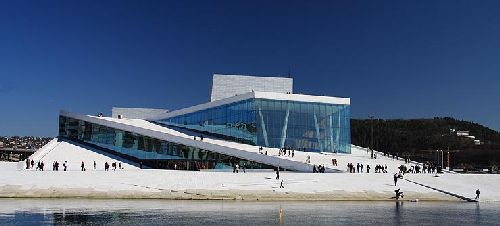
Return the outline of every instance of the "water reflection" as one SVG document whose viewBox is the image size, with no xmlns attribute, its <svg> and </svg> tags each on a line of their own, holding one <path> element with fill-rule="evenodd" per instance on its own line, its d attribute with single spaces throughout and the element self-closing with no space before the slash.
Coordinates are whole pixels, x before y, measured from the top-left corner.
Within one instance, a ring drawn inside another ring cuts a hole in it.
<svg viewBox="0 0 500 226">
<path fill-rule="evenodd" d="M 227 201 L 176 201 L 154 200 L 96 200 L 74 199 L 3 199 L 0 208 L 0 225 L 121 225 L 218 225 L 280 225 L 280 207 L 283 225 L 497 225 L 500 221 L 500 203 L 491 203 L 425 202 L 414 203 L 401 201 L 397 202 L 249 202 Z"/>
<path fill-rule="evenodd" d="M 400 225 L 401 225 L 401 215 L 402 207 L 404 203 L 400 201 L 395 201 L 395 211 L 394 220 L 395 224 Z"/>
</svg>

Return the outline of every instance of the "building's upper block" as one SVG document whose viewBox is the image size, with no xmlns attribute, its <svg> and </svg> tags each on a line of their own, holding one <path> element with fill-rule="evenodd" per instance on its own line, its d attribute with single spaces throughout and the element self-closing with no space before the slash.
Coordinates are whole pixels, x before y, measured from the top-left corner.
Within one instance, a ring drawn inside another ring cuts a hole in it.
<svg viewBox="0 0 500 226">
<path fill-rule="evenodd" d="M 293 89 L 293 78 L 275 77 L 263 77 L 240 75 L 231 75 L 213 74 L 213 80 L 211 96 L 211 101 L 219 100 L 241 94 L 248 93 L 254 91 L 266 92 L 283 93 L 283 94 L 292 93 Z"/>
<path fill-rule="evenodd" d="M 120 114 L 122 118 L 126 118 L 133 119 L 143 119 L 147 120 L 153 118 L 157 118 L 161 117 L 165 115 L 169 112 L 167 109 L 163 109 L 141 108 L 125 108 L 113 107 L 112 110 L 112 117 L 114 118 L 118 118 Z"/>
</svg>

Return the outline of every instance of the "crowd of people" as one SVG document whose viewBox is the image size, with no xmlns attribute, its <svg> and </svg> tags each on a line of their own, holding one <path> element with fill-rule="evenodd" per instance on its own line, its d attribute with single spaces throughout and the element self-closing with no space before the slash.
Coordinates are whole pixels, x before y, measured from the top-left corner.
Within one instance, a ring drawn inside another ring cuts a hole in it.
<svg viewBox="0 0 500 226">
<path fill-rule="evenodd" d="M 288 156 L 293 158 L 295 155 L 295 150 L 289 147 L 283 147 L 278 150 L 278 156 Z M 266 149 L 264 152 L 264 148 L 261 146 L 259 146 L 259 154 L 261 154 L 268 155 L 268 151 Z"/>
<path fill-rule="evenodd" d="M 233 173 L 239 173 L 240 169 L 244 172 L 242 173 L 246 173 L 246 165 L 244 162 L 241 167 L 239 164 L 239 163 L 232 162 L 234 163 L 232 163 Z"/>
<path fill-rule="evenodd" d="M 352 163 L 348 163 L 347 166 L 347 171 L 350 173 L 363 173 L 365 168 L 363 164 L 362 163 L 358 163 L 355 165 Z M 377 164 L 375 167 L 374 172 L 377 173 L 387 173 L 387 165 L 385 165 Z M 366 173 L 370 173 L 370 169 L 371 169 L 370 165 L 366 165 Z"/>
<path fill-rule="evenodd" d="M 387 170 L 387 165 L 385 165 L 377 164 L 375 167 L 375 173 L 385 173 L 389 172 Z"/>
<path fill-rule="evenodd" d="M 38 161 L 35 168 L 35 161 L 32 159 L 27 159 L 25 160 L 26 164 L 26 169 L 34 169 L 38 171 L 44 171 L 44 167 L 45 165 L 43 161 Z M 109 172 L 110 166 L 114 169 L 112 170 L 120 169 L 124 169 L 121 162 L 114 162 L 110 164 L 106 161 L 104 164 L 104 170 Z M 54 161 L 52 165 L 52 171 L 59 171 L 60 164 L 58 161 Z M 69 162 L 65 161 L 62 165 L 63 167 L 63 171 L 67 171 L 68 169 L 68 163 Z M 81 171 L 86 171 L 85 163 L 83 160 L 80 165 L 81 169 Z M 95 161 L 93 163 L 94 170 L 97 170 L 97 165 Z"/>
<path fill-rule="evenodd" d="M 290 148 L 284 147 L 282 148 L 280 148 L 278 154 L 278 156 L 286 156 L 288 152 L 288 156 L 291 156 L 293 158 L 295 154 L 294 150 Z"/>
<path fill-rule="evenodd" d="M 437 172 L 437 167 L 434 165 L 427 163 L 426 163 L 421 166 L 419 165 L 413 165 L 409 167 L 405 165 L 400 165 L 398 168 L 400 173 L 404 174 L 409 173 L 413 173 L 417 174 L 422 173 L 426 173 L 433 174 Z"/>
<path fill-rule="evenodd" d="M 318 167 L 315 166 L 317 165 L 313 165 L 313 173 L 325 173 L 325 169 L 324 165 L 318 165 Z"/>
</svg>

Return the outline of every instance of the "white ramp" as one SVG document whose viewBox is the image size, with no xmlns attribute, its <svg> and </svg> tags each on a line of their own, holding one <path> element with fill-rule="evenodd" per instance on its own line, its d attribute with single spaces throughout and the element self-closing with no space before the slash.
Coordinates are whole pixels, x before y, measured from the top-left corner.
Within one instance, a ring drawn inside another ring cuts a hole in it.
<svg viewBox="0 0 500 226">
<path fill-rule="evenodd" d="M 68 171 L 72 171 L 81 170 L 81 163 L 84 162 L 86 170 L 94 170 L 93 163 L 96 162 L 96 170 L 104 170 L 104 165 L 106 161 L 109 164 L 116 162 L 121 164 L 124 170 L 137 170 L 140 168 L 129 161 L 113 155 L 86 147 L 84 147 L 62 140 L 55 139 L 50 142 L 32 155 L 30 158 L 35 161 L 35 168 L 38 161 L 44 162 L 44 170 L 52 170 L 52 164 L 56 161 L 60 163 L 59 170 L 63 171 L 63 163 L 67 160 Z"/>
</svg>

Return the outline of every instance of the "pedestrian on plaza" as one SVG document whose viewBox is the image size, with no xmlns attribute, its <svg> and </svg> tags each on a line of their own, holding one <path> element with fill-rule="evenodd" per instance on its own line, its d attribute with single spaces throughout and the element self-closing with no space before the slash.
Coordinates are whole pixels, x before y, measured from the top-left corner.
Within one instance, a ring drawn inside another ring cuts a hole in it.
<svg viewBox="0 0 500 226">
<path fill-rule="evenodd" d="M 293 159 L 294 156 L 294 150 L 292 150 L 292 154 L 291 155 Z"/>
<path fill-rule="evenodd" d="M 401 193 L 399 187 L 396 191 L 395 189 L 396 199 L 397 200 L 399 200 L 400 196 L 402 199 L 404 196 L 402 191 Z"/>
<path fill-rule="evenodd" d="M 94 165 L 94 170 L 96 170 L 96 162 L 94 160 L 93 167 Z"/>
<path fill-rule="evenodd" d="M 396 172 L 393 176 L 394 182 L 394 186 L 397 186 L 398 175 Z"/>
<path fill-rule="evenodd" d="M 34 160 L 31 160 L 31 170 L 34 166 Z"/>
<path fill-rule="evenodd" d="M 475 200 L 479 200 L 480 192 L 480 191 L 478 188 L 476 191 L 476 195 Z"/>
<path fill-rule="evenodd" d="M 63 164 L 64 170 L 65 171 L 67 171 L 68 164 L 66 160 Z"/>
<path fill-rule="evenodd" d="M 283 178 L 280 184 L 280 188 L 284 188 L 283 183 Z"/>
<path fill-rule="evenodd" d="M 277 167 L 276 172 L 276 180 L 279 180 L 279 169 L 280 171 L 279 167 Z"/>
<path fill-rule="evenodd" d="M 85 165 L 83 161 L 82 160 L 81 167 L 81 171 L 85 171 Z"/>
</svg>

